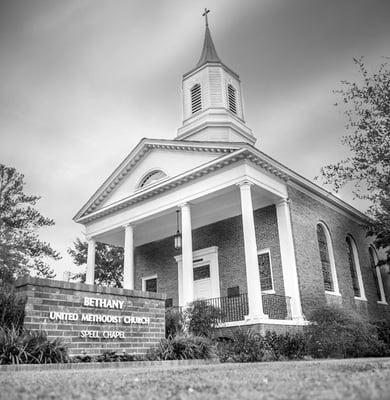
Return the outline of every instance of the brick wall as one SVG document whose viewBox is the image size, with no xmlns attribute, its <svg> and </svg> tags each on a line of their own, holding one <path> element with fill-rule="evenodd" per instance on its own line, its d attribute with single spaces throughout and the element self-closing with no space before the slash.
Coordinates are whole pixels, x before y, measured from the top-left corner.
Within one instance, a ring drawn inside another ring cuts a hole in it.
<svg viewBox="0 0 390 400">
<path fill-rule="evenodd" d="M 148 348 L 155 346 L 165 334 L 165 295 L 160 294 L 82 284 L 27 277 L 16 281 L 17 294 L 27 297 L 24 325 L 26 329 L 47 331 L 49 339 L 60 337 L 67 344 L 72 355 L 85 353 L 90 354 L 98 354 L 105 350 L 125 351 L 130 354 L 145 354 Z M 106 315 L 122 317 L 149 317 L 149 324 L 86 322 L 81 322 L 81 314 Z M 84 297 L 124 301 L 122 309 L 99 308 L 84 306 Z M 79 316 L 77 320 L 52 320 L 49 312 L 56 312 L 71 313 Z M 103 338 L 103 332 L 123 332 L 124 338 Z M 99 338 L 81 338 L 81 331 L 96 331 Z"/>
<path fill-rule="evenodd" d="M 370 242 L 363 227 L 349 217 L 337 211 L 329 206 L 294 188 L 289 187 L 289 194 L 291 215 L 300 290 L 304 315 L 308 314 L 317 305 L 325 302 L 342 304 L 345 308 L 352 308 L 372 319 L 389 317 L 389 307 L 378 304 L 375 284 L 370 265 L 368 249 Z M 319 221 L 323 221 L 329 229 L 333 247 L 337 275 L 341 298 L 330 295 L 325 295 L 324 285 L 316 233 L 316 226 Z M 357 246 L 365 293 L 368 301 L 355 300 L 353 291 L 347 252 L 346 237 L 349 233 L 355 240 Z M 388 300 L 390 293 L 386 293 Z"/>
<path fill-rule="evenodd" d="M 247 289 L 242 221 L 241 215 L 231 218 L 198 228 L 193 231 L 193 251 L 213 246 L 218 246 L 218 256 L 221 297 L 227 296 L 227 287 L 240 286 L 240 293 L 246 293 Z M 172 298 L 174 306 L 178 304 L 178 281 L 177 264 L 173 256 L 179 255 L 180 251 L 174 249 L 173 243 L 173 236 L 162 240 L 140 246 L 135 249 L 135 289 L 141 289 L 141 278 L 157 274 L 158 280 L 158 291 L 167 294 L 167 298 Z M 271 261 L 276 294 L 284 295 L 284 290 L 275 206 L 270 206 L 254 211 L 257 244 L 258 250 L 269 248 L 271 253 Z"/>
</svg>

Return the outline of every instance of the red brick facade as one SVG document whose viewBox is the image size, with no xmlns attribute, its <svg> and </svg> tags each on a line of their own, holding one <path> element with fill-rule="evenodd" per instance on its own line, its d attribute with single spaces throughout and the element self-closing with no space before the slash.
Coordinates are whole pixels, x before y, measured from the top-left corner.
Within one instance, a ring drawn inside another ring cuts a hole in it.
<svg viewBox="0 0 390 400">
<path fill-rule="evenodd" d="M 24 328 L 32 330 L 45 330 L 50 339 L 60 338 L 68 345 L 70 354 L 75 355 L 86 353 L 90 355 L 99 354 L 104 350 L 113 350 L 119 353 L 125 351 L 130 354 L 145 354 L 149 348 L 154 347 L 165 335 L 165 294 L 145 292 L 74 283 L 28 277 L 20 279 L 16 283 L 17 292 L 21 296 L 26 296 L 27 300 L 25 311 Z M 86 306 L 84 302 L 84 298 L 89 298 L 120 301 L 123 308 L 107 308 Z M 61 320 L 56 319 L 52 313 L 66 314 L 66 319 Z M 97 317 L 101 318 L 105 316 L 114 320 L 108 322 L 96 321 Z M 107 337 L 114 332 L 122 332 L 123 337 Z M 81 332 L 93 332 L 92 336 L 82 337 Z M 88 321 L 83 321 L 82 315 L 90 317 Z"/>
<path fill-rule="evenodd" d="M 339 303 L 348 308 L 355 308 L 371 319 L 389 318 L 389 306 L 376 303 L 378 299 L 375 283 L 370 264 L 368 248 L 371 242 L 370 238 L 366 238 L 366 231 L 359 223 L 322 201 L 317 200 L 310 196 L 294 188 L 289 187 L 290 208 L 301 298 L 304 315 L 308 314 L 313 307 L 326 301 Z M 341 297 L 325 295 L 323 279 L 316 233 L 316 225 L 321 221 L 326 225 L 330 233 L 334 254 L 336 270 Z M 361 270 L 363 283 L 367 301 L 355 300 L 354 296 L 350 271 L 348 260 L 346 240 L 347 235 L 351 235 L 356 242 Z M 390 293 L 386 292 L 386 297 L 389 301 Z"/>
<path fill-rule="evenodd" d="M 303 312 L 306 316 L 317 304 L 337 303 L 349 308 L 355 308 L 371 319 L 389 318 L 389 306 L 379 304 L 374 280 L 369 260 L 368 248 L 370 241 L 366 236 L 364 228 L 351 217 L 296 189 L 289 187 L 290 208 L 299 283 Z M 242 223 L 241 215 L 193 230 L 193 251 L 213 246 L 218 246 L 220 290 L 221 297 L 227 296 L 227 288 L 239 285 L 241 294 L 247 291 Z M 173 257 L 181 253 L 173 248 L 173 237 L 138 247 L 135 252 L 135 289 L 141 289 L 141 278 L 157 274 L 158 280 L 158 291 L 167 294 L 167 298 L 173 298 L 173 305 L 178 305 L 178 280 L 177 263 Z M 275 205 L 254 211 L 255 226 L 258 251 L 265 249 L 270 249 L 275 294 L 284 295 L 284 289 L 276 212 Z M 328 227 L 332 240 L 337 276 L 341 296 L 325 294 L 323 278 L 315 226 L 321 221 Z M 355 300 L 353 291 L 345 239 L 348 234 L 352 235 L 356 242 L 367 301 Z M 390 295 L 384 278 L 386 299 L 390 299 Z"/>
<path fill-rule="evenodd" d="M 244 244 L 241 215 L 193 230 L 193 251 L 213 246 L 218 246 L 219 277 L 220 281 L 220 293 L 221 297 L 227 296 L 227 288 L 238 285 L 241 293 L 247 293 L 247 287 L 244 252 Z M 167 298 L 173 298 L 173 305 L 178 305 L 178 280 L 177 263 L 173 257 L 181 253 L 174 248 L 172 237 L 138 247 L 135 251 L 135 289 L 141 289 L 141 278 L 157 274 L 158 282 L 158 291 L 167 294 Z M 270 249 L 274 285 L 276 294 L 284 295 L 284 290 L 275 205 L 254 211 L 257 243 L 258 250 Z"/>
</svg>

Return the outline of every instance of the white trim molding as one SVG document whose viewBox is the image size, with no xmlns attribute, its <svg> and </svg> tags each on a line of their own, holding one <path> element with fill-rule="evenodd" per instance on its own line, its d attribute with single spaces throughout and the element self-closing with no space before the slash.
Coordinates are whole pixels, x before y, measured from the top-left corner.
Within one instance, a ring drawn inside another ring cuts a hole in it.
<svg viewBox="0 0 390 400">
<path fill-rule="evenodd" d="M 270 268 L 271 277 L 272 289 L 266 290 L 262 290 L 262 293 L 269 294 L 275 294 L 275 290 L 273 274 L 273 269 L 272 264 L 271 253 L 270 248 L 263 248 L 265 249 L 258 250 L 257 255 L 266 254 L 270 255 L 269 256 Z M 261 275 L 260 277 L 260 282 L 261 280 Z M 260 267 L 259 270 L 260 272 Z"/>
<path fill-rule="evenodd" d="M 192 252 L 193 268 L 208 264 L 210 265 L 210 274 L 211 284 L 212 298 L 219 298 L 220 296 L 219 266 L 218 259 L 218 246 L 210 246 L 212 247 L 205 248 Z M 186 306 L 183 296 L 183 272 L 182 270 L 183 266 L 182 259 L 183 261 L 182 255 L 178 255 L 174 257 L 178 265 L 178 284 L 179 306 Z M 190 301 L 194 301 L 193 295 Z M 201 259 L 202 261 L 195 262 Z M 192 282 L 193 285 L 193 279 Z"/>
<path fill-rule="evenodd" d="M 146 282 L 147 280 L 156 279 L 157 281 L 157 292 L 158 290 L 158 275 L 156 274 L 154 274 L 149 276 L 143 277 L 141 278 L 142 286 L 142 291 L 146 291 Z"/>
<path fill-rule="evenodd" d="M 327 225 L 323 221 L 319 221 L 316 226 L 316 231 L 317 245 L 319 244 L 318 241 L 317 226 L 319 225 L 323 228 L 327 244 L 327 247 L 332 279 L 333 287 L 333 291 L 325 290 L 325 293 L 338 296 L 341 296 L 338 283 L 337 273 L 335 261 L 332 241 L 329 229 Z M 318 250 L 320 254 L 320 249 L 318 249 Z"/>
<path fill-rule="evenodd" d="M 373 260 L 375 264 L 375 268 L 377 283 L 379 287 L 380 296 L 380 300 L 376 302 L 379 304 L 387 305 L 386 297 L 384 289 L 382 277 L 381 273 L 380 268 L 378 265 L 378 261 L 379 261 L 377 252 L 373 245 L 369 245 L 369 254 L 371 251 L 373 258 Z"/>
<path fill-rule="evenodd" d="M 362 276 L 360 263 L 359 258 L 359 256 L 356 243 L 352 235 L 348 233 L 347 237 L 350 241 L 351 245 L 353 258 L 354 260 L 357 278 L 360 291 L 360 296 L 354 296 L 354 299 L 363 301 L 367 301 Z"/>
<path fill-rule="evenodd" d="M 218 328 L 229 327 L 235 327 L 249 325 L 256 325 L 261 324 L 268 325 L 272 325 L 295 326 L 305 326 L 310 325 L 310 322 L 302 319 L 298 320 L 287 320 L 267 319 L 260 319 L 256 320 L 246 320 L 227 322 L 218 324 Z"/>
</svg>

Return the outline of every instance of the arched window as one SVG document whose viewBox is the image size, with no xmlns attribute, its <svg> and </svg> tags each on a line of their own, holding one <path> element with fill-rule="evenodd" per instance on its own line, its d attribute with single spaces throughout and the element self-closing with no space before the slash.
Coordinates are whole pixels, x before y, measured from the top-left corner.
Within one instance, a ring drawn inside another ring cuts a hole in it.
<svg viewBox="0 0 390 400">
<path fill-rule="evenodd" d="M 236 96 L 236 90 L 230 83 L 228 86 L 228 106 L 229 110 L 235 114 L 237 113 Z"/>
<path fill-rule="evenodd" d="M 143 177 L 139 185 L 138 184 L 138 188 L 142 188 L 151 184 L 166 177 L 167 176 L 163 171 L 159 170 L 153 170 Z"/>
<path fill-rule="evenodd" d="M 191 108 L 192 114 L 193 114 L 201 110 L 202 108 L 201 89 L 201 88 L 200 84 L 196 84 L 191 88 L 190 93 L 191 91 Z"/>
<path fill-rule="evenodd" d="M 354 294 L 354 296 L 361 299 L 365 299 L 365 295 L 364 290 L 360 266 L 357 249 L 355 242 L 351 235 L 346 237 L 347 247 L 347 251 L 348 257 L 351 276 Z"/>
<path fill-rule="evenodd" d="M 317 239 L 322 269 L 324 282 L 325 290 L 329 292 L 339 292 L 338 288 L 336 271 L 335 267 L 332 244 L 329 232 L 326 226 L 322 223 L 318 223 L 316 228 L 317 234 Z"/>
<path fill-rule="evenodd" d="M 373 246 L 369 246 L 369 254 L 371 270 L 373 275 L 373 278 L 375 283 L 377 296 L 377 300 L 383 303 L 386 303 L 386 299 L 383 286 L 382 278 L 379 266 L 377 265 L 378 263 L 378 258 L 377 253 Z"/>
</svg>

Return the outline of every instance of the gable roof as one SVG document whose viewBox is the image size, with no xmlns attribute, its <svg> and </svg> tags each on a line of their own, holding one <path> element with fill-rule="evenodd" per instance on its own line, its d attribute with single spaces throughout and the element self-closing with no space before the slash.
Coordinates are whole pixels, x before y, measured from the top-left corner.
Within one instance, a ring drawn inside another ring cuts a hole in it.
<svg viewBox="0 0 390 400">
<path fill-rule="evenodd" d="M 209 173 L 241 160 L 246 159 L 289 183 L 293 183 L 298 187 L 310 192 L 352 216 L 363 222 L 368 220 L 367 216 L 339 198 L 288 168 L 248 143 L 228 142 L 182 141 L 176 140 L 148 139 L 144 138 L 123 161 L 92 196 L 76 215 L 73 220 L 81 223 L 88 222 L 124 208 L 166 191 L 173 189 L 178 186 L 201 177 Z M 202 151 L 220 153 L 219 157 L 190 170 L 144 188 L 121 200 L 98 209 L 99 206 L 140 161 L 147 154 L 154 148 L 197 152 Z"/>
<path fill-rule="evenodd" d="M 76 221 L 88 214 L 94 212 L 99 206 L 120 183 L 134 168 L 152 149 L 167 149 L 172 150 L 185 151 L 221 153 L 221 154 L 234 151 L 240 147 L 238 143 L 225 143 L 221 147 L 221 143 L 193 141 L 185 141 L 158 139 L 151 139 L 143 138 L 138 144 L 103 183 L 78 212 L 73 219 Z"/>
</svg>

